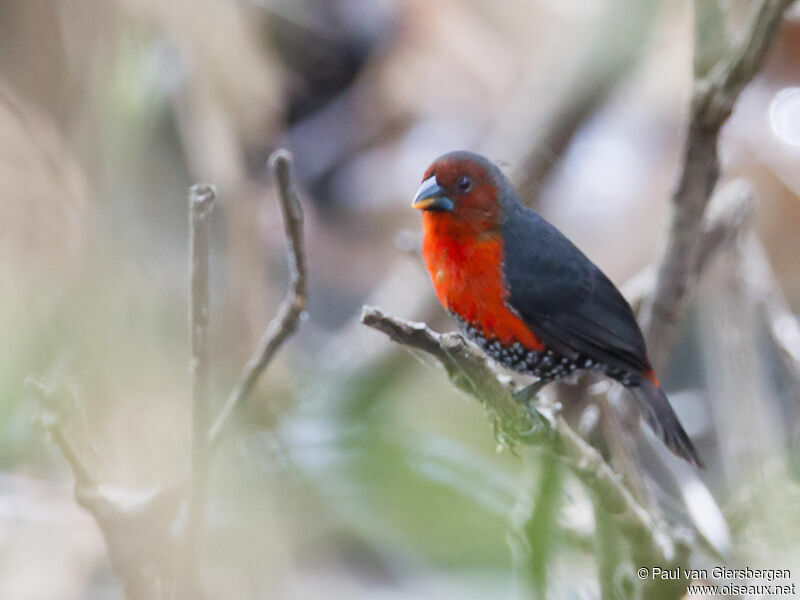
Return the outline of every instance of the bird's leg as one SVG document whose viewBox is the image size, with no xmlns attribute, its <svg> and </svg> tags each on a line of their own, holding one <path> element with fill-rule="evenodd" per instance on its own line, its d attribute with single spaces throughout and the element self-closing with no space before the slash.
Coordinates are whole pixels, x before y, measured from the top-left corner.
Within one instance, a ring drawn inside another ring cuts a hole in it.
<svg viewBox="0 0 800 600">
<path fill-rule="evenodd" d="M 530 402 L 548 382 L 542 380 L 538 380 L 512 393 L 515 400 L 527 406 Z"/>
<path fill-rule="evenodd" d="M 515 400 L 521 403 L 530 411 L 531 409 L 531 402 L 539 392 L 548 382 L 547 380 L 540 379 L 512 393 Z M 530 430 L 518 432 L 522 437 L 534 434 L 539 428 L 539 424 L 533 423 Z"/>
</svg>

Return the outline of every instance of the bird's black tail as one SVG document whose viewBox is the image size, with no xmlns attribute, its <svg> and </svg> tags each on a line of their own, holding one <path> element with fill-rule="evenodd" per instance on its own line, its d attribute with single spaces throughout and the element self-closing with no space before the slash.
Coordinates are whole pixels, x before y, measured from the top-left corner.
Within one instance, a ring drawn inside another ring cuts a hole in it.
<svg viewBox="0 0 800 600">
<path fill-rule="evenodd" d="M 664 393 L 660 388 L 647 378 L 643 378 L 638 386 L 629 388 L 636 398 L 641 412 L 644 419 L 652 429 L 674 453 L 700 468 L 703 468 L 703 464 L 697 452 Z"/>
</svg>

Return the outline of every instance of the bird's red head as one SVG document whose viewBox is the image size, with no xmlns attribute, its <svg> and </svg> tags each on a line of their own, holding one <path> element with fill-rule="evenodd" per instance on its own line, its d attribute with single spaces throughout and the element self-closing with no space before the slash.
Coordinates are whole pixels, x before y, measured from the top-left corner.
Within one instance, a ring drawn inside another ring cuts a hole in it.
<svg viewBox="0 0 800 600">
<path fill-rule="evenodd" d="M 484 157 L 468 152 L 459 151 L 446 154 L 435 160 L 425 173 L 422 184 L 415 197 L 411 207 L 424 211 L 424 220 L 443 226 L 450 224 L 457 228 L 463 227 L 466 232 L 475 233 L 498 231 L 506 213 L 505 204 L 511 200 L 504 197 L 509 194 L 510 185 L 497 167 Z"/>
</svg>

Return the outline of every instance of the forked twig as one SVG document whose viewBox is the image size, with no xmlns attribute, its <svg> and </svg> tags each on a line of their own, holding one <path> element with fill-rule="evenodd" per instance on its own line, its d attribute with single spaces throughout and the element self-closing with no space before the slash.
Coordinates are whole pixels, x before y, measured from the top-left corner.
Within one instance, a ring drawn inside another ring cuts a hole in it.
<svg viewBox="0 0 800 600">
<path fill-rule="evenodd" d="M 221 410 L 208 431 L 207 435 L 210 453 L 216 448 L 224 435 L 233 412 L 248 397 L 259 377 L 269 364 L 277 351 L 296 329 L 306 306 L 307 296 L 307 273 L 303 231 L 303 212 L 295 188 L 291 173 L 292 156 L 287 150 L 279 149 L 272 154 L 269 164 L 277 185 L 278 197 L 283 217 L 288 245 L 288 259 L 290 279 L 290 288 L 275 317 L 266 328 L 253 355 L 250 357 Z"/>
</svg>

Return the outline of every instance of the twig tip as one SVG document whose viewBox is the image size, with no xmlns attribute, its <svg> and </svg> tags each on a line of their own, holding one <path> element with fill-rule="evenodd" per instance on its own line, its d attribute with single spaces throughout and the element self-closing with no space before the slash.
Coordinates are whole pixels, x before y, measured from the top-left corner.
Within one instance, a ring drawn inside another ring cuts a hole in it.
<svg viewBox="0 0 800 600">
<path fill-rule="evenodd" d="M 384 316 L 380 309 L 374 306 L 368 305 L 363 305 L 360 318 L 361 323 L 366 324 L 373 323 Z"/>
<path fill-rule="evenodd" d="M 269 169 L 274 171 L 277 168 L 284 165 L 291 165 L 293 162 L 293 154 L 285 148 L 279 148 L 272 152 L 268 160 Z"/>
<path fill-rule="evenodd" d="M 189 190 L 190 206 L 193 211 L 205 212 L 211 209 L 216 199 L 217 192 L 214 184 L 202 183 L 196 183 L 191 186 Z"/>
</svg>

